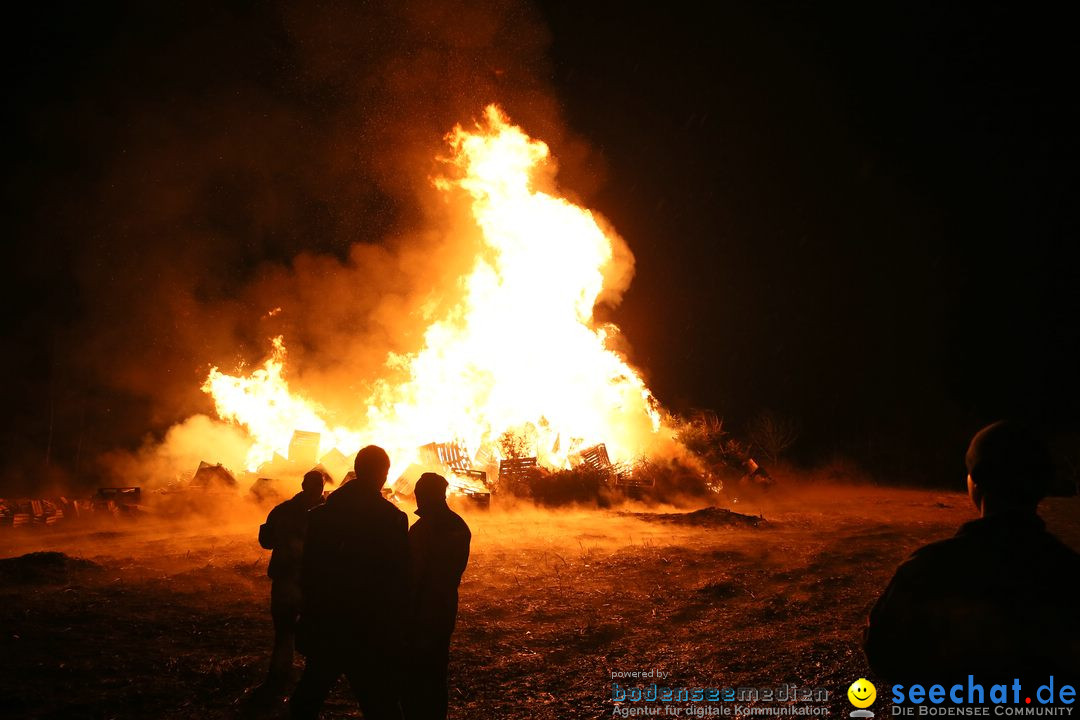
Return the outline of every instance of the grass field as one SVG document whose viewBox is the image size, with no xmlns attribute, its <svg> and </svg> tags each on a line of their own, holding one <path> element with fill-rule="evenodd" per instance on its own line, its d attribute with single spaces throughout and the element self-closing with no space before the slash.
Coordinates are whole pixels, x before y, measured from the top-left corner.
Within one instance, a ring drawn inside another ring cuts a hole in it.
<svg viewBox="0 0 1080 720">
<path fill-rule="evenodd" d="M 544 720 L 610 717 L 612 672 L 660 671 L 669 686 L 724 687 L 794 685 L 829 689 L 832 717 L 847 717 L 846 688 L 855 678 L 869 674 L 858 643 L 865 614 L 898 563 L 917 546 L 948 535 L 974 514 L 964 494 L 861 486 L 816 486 L 798 491 L 779 489 L 759 501 L 728 506 L 765 520 L 753 526 L 718 512 L 629 507 L 607 510 L 540 510 L 525 508 L 462 511 L 474 531 L 472 558 L 464 579 L 451 668 L 451 717 L 460 719 L 515 718 Z M 244 699 L 262 677 L 270 645 L 268 554 L 255 543 L 259 516 L 251 511 L 243 521 L 171 524 L 146 521 L 80 531 L 51 529 L 0 534 L 0 558 L 46 549 L 67 554 L 52 564 L 0 562 L 0 716 L 45 718 L 224 718 L 259 716 Z M 1080 549 L 1080 501 L 1053 500 L 1042 509 L 1052 531 Z M 343 681 L 323 712 L 326 718 L 359 718 Z"/>
</svg>

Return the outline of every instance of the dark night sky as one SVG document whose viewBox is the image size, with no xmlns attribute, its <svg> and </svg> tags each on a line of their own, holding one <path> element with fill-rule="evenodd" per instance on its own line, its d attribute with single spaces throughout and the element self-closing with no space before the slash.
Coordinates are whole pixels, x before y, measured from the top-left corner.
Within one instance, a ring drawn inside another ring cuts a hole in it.
<svg viewBox="0 0 1080 720">
<path fill-rule="evenodd" d="M 486 52 L 505 65 L 527 36 L 528 78 L 555 100 L 570 135 L 590 148 L 582 183 L 578 189 L 626 238 L 638 261 L 634 284 L 612 316 L 622 326 L 656 394 L 672 409 L 714 408 L 736 428 L 766 406 L 802 420 L 801 458 L 813 462 L 844 454 L 893 477 L 937 481 L 956 476 L 965 439 L 982 424 L 1002 416 L 1024 417 L 1056 433 L 1076 431 L 1080 408 L 1080 291 L 1076 287 L 1076 48 L 1065 18 L 1016 4 L 860 3 L 726 3 L 543 3 L 521 12 L 496 2 L 504 26 L 520 19 L 530 30 L 494 32 L 493 50 L 449 42 L 462 104 L 473 107 L 466 67 Z M 54 5 L 5 24 L 7 278 L 3 334 L 5 391 L 4 485 L 27 487 L 50 478 L 94 479 L 94 456 L 113 447 L 130 447 L 200 407 L 194 362 L 209 362 L 196 346 L 189 366 L 168 364 L 176 347 L 192 344 L 174 316 L 231 303 L 230 289 L 269 262 L 286 262 L 299 248 L 344 257 L 351 237 L 379 237 L 408 220 L 409 204 L 376 178 L 393 173 L 321 162 L 319 151 L 340 117 L 393 116 L 400 102 L 363 100 L 395 63 L 397 42 L 421 59 L 425 41 L 408 37 L 389 11 L 355 30 L 321 4 L 327 24 L 286 21 L 259 3 Z M 196 286 L 197 306 L 155 305 L 157 293 L 117 292 L 131 280 L 156 288 L 173 272 Z M 165 366 L 195 388 L 194 397 L 164 407 L 150 398 Z M 169 188 L 184 186 L 161 167 L 215 189 L 193 213 Z M 103 370 L 113 341 L 133 368 L 119 384 Z M 464 118 L 452 98 L 423 118 L 437 129 Z M 226 147 L 162 159 L 162 147 L 181 134 L 194 147 Z M 543 102 L 517 100 L 522 121 Z M 238 219 L 238 205 L 255 209 L 262 220 Z M 189 239 L 205 231 L 215 238 L 204 247 Z M 158 138 L 154 117 L 170 118 Z M 505 94 L 532 98 L 518 86 Z"/>
<path fill-rule="evenodd" d="M 763 404 L 802 416 L 818 452 L 834 449 L 923 473 L 953 472 L 966 435 L 985 421 L 1008 415 L 1059 428 L 1075 421 L 1080 410 L 1080 334 L 1075 243 L 1076 101 L 1068 90 L 1076 65 L 1062 18 L 994 3 L 972 11 L 935 4 L 722 3 L 709 15 L 643 6 L 590 19 L 593 32 L 575 33 L 576 11 L 552 11 L 554 50 L 571 124 L 602 147 L 613 177 L 597 204 L 631 234 L 641 273 L 618 315 L 652 373 L 658 394 L 676 404 L 719 408 L 737 420 Z M 609 41 L 593 44 L 592 33 L 603 33 Z"/>
</svg>

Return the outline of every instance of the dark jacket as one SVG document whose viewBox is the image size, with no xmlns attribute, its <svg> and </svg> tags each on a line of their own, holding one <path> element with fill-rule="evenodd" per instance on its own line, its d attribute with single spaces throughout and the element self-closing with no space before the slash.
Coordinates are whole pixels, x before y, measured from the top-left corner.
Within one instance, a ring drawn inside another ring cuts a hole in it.
<svg viewBox="0 0 1080 720">
<path fill-rule="evenodd" d="M 421 517 L 408 532 L 411 561 L 412 611 L 412 627 L 414 631 L 414 643 L 421 645 L 448 645 L 455 623 L 458 606 L 458 587 L 469 558 L 471 533 L 465 521 L 446 506 L 416 512 Z"/>
<path fill-rule="evenodd" d="M 259 542 L 262 547 L 273 551 L 267 572 L 268 576 L 275 580 L 289 580 L 299 582 L 300 566 L 307 526 L 307 513 L 313 505 L 302 492 L 272 508 L 259 533 Z"/>
<path fill-rule="evenodd" d="M 297 633 L 297 648 L 306 655 L 347 658 L 365 655 L 369 657 L 398 653 L 406 620 L 408 596 L 408 521 L 406 515 L 377 493 L 371 493 L 354 480 L 331 494 L 325 504 L 309 512 L 308 533 L 304 548 L 301 579 L 303 602 Z"/>
<path fill-rule="evenodd" d="M 949 679 L 973 674 L 983 677 L 1025 677 L 1032 673 L 1072 677 L 1080 675 L 1080 616 L 1076 611 L 1080 577 L 1080 556 L 1046 531 L 1043 521 L 1033 513 L 1009 513 L 980 519 L 964 524 L 953 538 L 927 545 L 914 553 L 899 569 L 870 614 L 865 635 L 865 653 L 874 672 L 888 679 Z"/>
</svg>

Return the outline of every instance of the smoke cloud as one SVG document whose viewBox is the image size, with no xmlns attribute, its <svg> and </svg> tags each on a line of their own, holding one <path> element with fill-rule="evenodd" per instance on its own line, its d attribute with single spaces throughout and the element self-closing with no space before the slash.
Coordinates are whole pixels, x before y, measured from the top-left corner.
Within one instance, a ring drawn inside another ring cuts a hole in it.
<svg viewBox="0 0 1080 720">
<path fill-rule="evenodd" d="M 58 229 L 70 237 L 72 272 L 80 294 L 76 317 L 56 332 L 63 355 L 50 382 L 68 397 L 50 430 L 52 477 L 84 484 L 118 476 L 148 484 L 205 459 L 239 468 L 243 437 L 237 430 L 210 418 L 211 400 L 198 390 L 211 364 L 229 371 L 267 356 L 271 336 L 286 336 L 290 383 L 345 422 L 354 417 L 390 353 L 416 351 L 428 321 L 461 293 L 455 284 L 474 258 L 478 241 L 431 186 L 444 136 L 456 123 L 470 123 L 488 102 L 498 102 L 514 121 L 550 144 L 559 158 L 559 187 L 586 197 L 603 177 L 586 144 L 566 131 L 548 77 L 548 33 L 538 12 L 522 1 L 440 2 L 424 1 L 226 10 L 216 6 L 184 10 L 185 17 L 126 17 L 132 37 L 90 57 L 86 89 L 74 101 L 94 179 L 72 194 Z M 615 302 L 632 274 L 632 256 L 620 246 L 607 300 Z M 37 460 L 20 459 L 6 468 L 5 483 L 17 485 Z M 200 448 L 213 446 L 219 457 L 203 457 Z"/>
</svg>

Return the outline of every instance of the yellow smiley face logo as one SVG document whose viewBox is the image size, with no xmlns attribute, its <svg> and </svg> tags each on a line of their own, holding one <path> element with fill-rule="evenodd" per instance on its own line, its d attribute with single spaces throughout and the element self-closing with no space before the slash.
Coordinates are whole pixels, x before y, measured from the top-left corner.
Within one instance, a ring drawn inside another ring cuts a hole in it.
<svg viewBox="0 0 1080 720">
<path fill-rule="evenodd" d="M 848 697 L 851 704 L 857 708 L 868 708 L 876 699 L 876 689 L 873 684 L 864 678 L 860 678 L 851 685 L 848 690 Z"/>
</svg>

